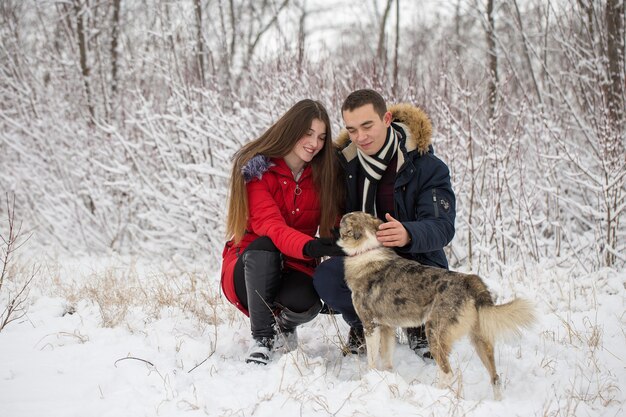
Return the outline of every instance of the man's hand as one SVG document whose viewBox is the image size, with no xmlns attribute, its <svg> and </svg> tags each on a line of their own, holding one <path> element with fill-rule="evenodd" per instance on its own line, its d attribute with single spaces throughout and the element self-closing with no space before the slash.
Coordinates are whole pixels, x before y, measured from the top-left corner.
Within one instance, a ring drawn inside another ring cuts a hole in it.
<svg viewBox="0 0 626 417">
<path fill-rule="evenodd" d="M 407 245 L 411 240 L 409 234 L 402 224 L 388 213 L 386 213 L 385 216 L 387 222 L 380 225 L 377 233 L 376 234 L 378 241 L 387 247 L 401 247 Z"/>
</svg>

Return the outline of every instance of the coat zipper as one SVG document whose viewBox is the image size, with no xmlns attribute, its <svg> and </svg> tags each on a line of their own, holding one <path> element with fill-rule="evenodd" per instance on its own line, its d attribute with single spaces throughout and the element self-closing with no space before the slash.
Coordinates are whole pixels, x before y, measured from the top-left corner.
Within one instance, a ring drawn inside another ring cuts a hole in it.
<svg viewBox="0 0 626 417">
<path fill-rule="evenodd" d="M 436 191 L 434 188 L 432 191 L 432 198 L 434 209 L 435 218 L 437 218 L 439 217 L 439 213 L 437 200 Z"/>
<path fill-rule="evenodd" d="M 294 197 L 293 203 L 294 209 L 296 206 L 296 200 L 298 196 L 302 193 L 302 189 L 299 187 L 299 183 L 301 179 L 301 177 L 302 171 L 297 178 L 298 179 L 294 178 L 295 182 Z"/>
</svg>

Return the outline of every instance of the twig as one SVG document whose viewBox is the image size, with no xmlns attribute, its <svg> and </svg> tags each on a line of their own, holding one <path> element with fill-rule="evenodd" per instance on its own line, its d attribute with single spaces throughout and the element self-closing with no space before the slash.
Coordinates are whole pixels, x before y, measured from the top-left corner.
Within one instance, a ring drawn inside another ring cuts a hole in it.
<svg viewBox="0 0 626 417">
<path fill-rule="evenodd" d="M 3 330 L 6 325 L 23 317 L 26 315 L 26 308 L 22 306 L 26 302 L 28 295 L 27 289 L 32 280 L 34 277 L 33 275 L 22 287 L 15 297 L 12 298 L 4 309 L 2 315 L 0 315 L 3 318 L 0 324 L 0 331 Z M 26 294 L 22 298 L 22 296 L 26 290 Z M 19 314 L 15 315 L 16 311 Z"/>
<path fill-rule="evenodd" d="M 140 361 L 145 363 L 153 367 L 155 367 L 153 363 L 144 359 L 139 358 L 130 356 L 122 358 L 121 358 L 117 360 L 114 362 L 114 366 L 117 367 L 117 363 L 124 360 L 130 360 L 128 359 Z"/>
<path fill-rule="evenodd" d="M 11 255 L 16 238 L 14 232 L 14 204 L 15 198 L 13 195 L 13 202 L 12 206 L 9 202 L 9 196 L 7 193 L 7 200 L 8 230 L 8 236 L 6 239 L 0 233 L 0 237 L 3 243 L 6 247 L 2 261 L 2 270 L 0 273 L 0 290 L 1 290 L 6 276 L 8 273 L 8 267 Z"/>
<path fill-rule="evenodd" d="M 204 364 L 215 352 L 214 350 L 211 354 L 202 361 L 195 366 L 187 372 L 190 373 L 196 369 L 197 368 Z"/>
</svg>

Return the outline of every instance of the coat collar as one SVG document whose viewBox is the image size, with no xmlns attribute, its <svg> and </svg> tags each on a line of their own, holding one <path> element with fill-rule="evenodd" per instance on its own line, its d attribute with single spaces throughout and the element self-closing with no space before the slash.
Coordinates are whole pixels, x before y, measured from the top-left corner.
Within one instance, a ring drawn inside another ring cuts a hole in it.
<svg viewBox="0 0 626 417">
<path fill-rule="evenodd" d="M 432 125 L 426 113 L 418 107 L 405 103 L 390 106 L 388 110 L 392 113 L 392 121 L 396 128 L 400 128 L 405 132 L 406 136 L 405 147 L 407 152 L 416 151 L 421 155 L 428 153 L 432 140 Z M 355 158 L 357 149 L 355 145 L 351 143 L 348 133 L 345 129 L 341 130 L 336 141 L 338 147 L 348 162 Z"/>
<path fill-rule="evenodd" d="M 283 158 L 271 158 L 271 161 L 273 164 L 270 170 L 278 174 L 278 175 L 285 176 L 293 180 L 293 174 L 291 170 Z M 311 170 L 311 166 L 307 163 L 304 167 L 300 180 L 306 176 L 310 175 Z"/>
</svg>

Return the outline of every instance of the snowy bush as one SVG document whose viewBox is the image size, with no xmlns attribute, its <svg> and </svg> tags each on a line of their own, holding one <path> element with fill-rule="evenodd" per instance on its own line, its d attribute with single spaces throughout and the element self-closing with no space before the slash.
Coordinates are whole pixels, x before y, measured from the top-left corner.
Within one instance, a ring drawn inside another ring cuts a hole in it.
<svg viewBox="0 0 626 417">
<path fill-rule="evenodd" d="M 263 2 L 257 10 L 238 0 L 228 9 L 215 2 L 149 2 L 150 8 L 135 2 L 49 2 L 8 0 L 0 7 L 0 74 L 0 191 L 14 191 L 28 230 L 33 230 L 35 243 L 65 253 L 121 253 L 202 258 L 217 270 L 221 254 L 231 157 L 240 146 L 258 135 L 294 102 L 306 96 L 322 100 L 331 111 L 335 135 L 341 127 L 339 110 L 343 97 L 354 88 L 371 87 L 381 90 L 390 103 L 406 101 L 422 106 L 433 119 L 435 152 L 449 164 L 458 201 L 457 234 L 448 251 L 453 266 L 465 266 L 478 271 L 553 257 L 575 262 L 587 270 L 625 263 L 626 235 L 624 222 L 626 177 L 624 136 L 624 71 L 622 27 L 600 23 L 621 9 L 612 1 L 582 2 L 567 10 L 554 3 L 503 1 L 494 9 L 469 1 L 458 1 L 455 7 L 442 6 L 426 18 L 405 4 L 408 17 L 396 27 L 392 1 L 356 14 L 358 7 L 342 1 L 331 7 L 322 2 Z M 332 14 L 348 14 L 353 24 L 348 26 L 332 23 Z"/>
</svg>

